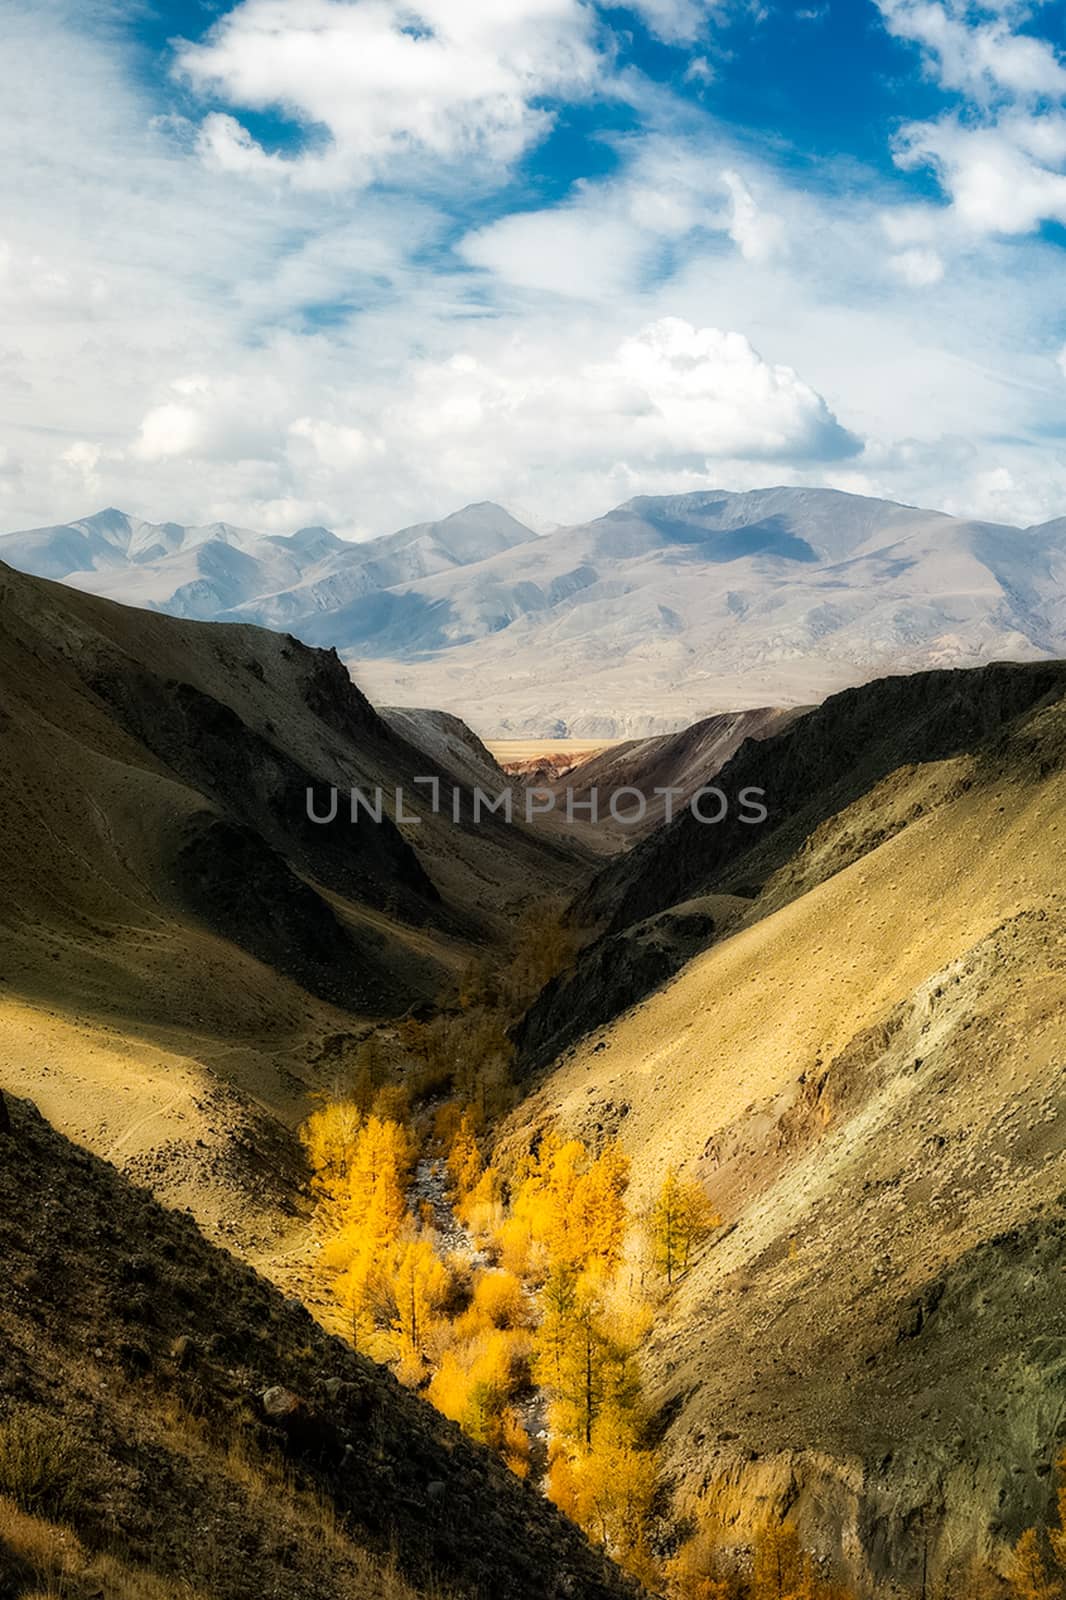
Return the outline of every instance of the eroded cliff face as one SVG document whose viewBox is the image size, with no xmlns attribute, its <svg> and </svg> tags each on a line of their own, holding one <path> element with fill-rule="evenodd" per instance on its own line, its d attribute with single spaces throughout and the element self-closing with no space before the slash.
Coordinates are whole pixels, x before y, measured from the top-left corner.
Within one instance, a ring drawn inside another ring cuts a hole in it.
<svg viewBox="0 0 1066 1600">
<path fill-rule="evenodd" d="M 912 1302 L 880 1351 L 868 1350 L 861 1375 L 841 1368 L 840 1388 L 856 1411 L 865 1411 L 872 1424 L 856 1448 L 782 1449 L 763 1454 L 727 1429 L 673 1452 L 689 1487 L 700 1494 L 703 1511 L 719 1519 L 729 1539 L 742 1547 L 768 1522 L 788 1520 L 829 1570 L 860 1594 L 907 1594 L 932 1586 L 954 1594 L 974 1571 L 1006 1573 L 1012 1547 L 1023 1529 L 1051 1514 L 1055 1444 L 1063 1429 L 1062 1294 L 1056 1282 L 1066 1270 L 1065 1214 L 1041 1220 L 981 1247 Z M 848 1364 L 857 1355 L 841 1343 L 837 1359 Z"/>
</svg>

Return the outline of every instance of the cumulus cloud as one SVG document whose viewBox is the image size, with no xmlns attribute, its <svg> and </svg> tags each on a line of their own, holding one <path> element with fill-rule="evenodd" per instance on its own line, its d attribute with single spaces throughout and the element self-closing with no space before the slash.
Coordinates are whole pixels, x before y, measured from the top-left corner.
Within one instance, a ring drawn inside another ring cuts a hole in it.
<svg viewBox="0 0 1066 1600">
<path fill-rule="evenodd" d="M 929 167 L 934 171 L 950 203 L 945 223 L 966 233 L 1019 235 L 1032 232 L 1046 221 L 1063 221 L 1066 213 L 1066 119 L 1061 106 L 1066 97 L 1066 63 L 1049 41 L 1017 31 L 1028 10 L 1010 0 L 986 1 L 877 0 L 887 28 L 894 36 L 919 44 L 929 71 L 944 89 L 962 96 L 966 111 L 904 126 L 896 143 L 896 161 L 903 168 Z"/>
<path fill-rule="evenodd" d="M 283 162 L 264 151 L 234 118 L 215 113 L 204 122 L 200 147 L 209 160 L 230 170 L 276 176 L 284 170 L 310 185 L 369 180 L 406 156 L 448 159 L 477 157 L 494 165 L 509 163 L 546 131 L 551 117 L 543 102 L 554 97 L 580 98 L 601 76 L 601 58 L 595 43 L 596 13 L 580 0 L 423 0 L 414 6 L 399 0 L 364 0 L 356 6 L 337 0 L 243 0 L 217 23 L 203 43 L 185 43 L 178 51 L 177 70 L 190 85 L 245 110 L 281 109 L 307 127 L 326 131 L 329 143 Z"/>
<path fill-rule="evenodd" d="M 920 44 L 933 73 L 944 88 L 957 91 L 978 102 L 990 102 L 1005 94 L 1012 98 L 1035 99 L 1066 96 L 1066 68 L 1049 42 L 1013 31 L 1011 17 L 1025 14 L 1021 6 L 973 4 L 960 0 L 948 5 L 922 0 L 877 0 L 886 26 L 896 37 Z"/>
<path fill-rule="evenodd" d="M 635 333 L 598 359 L 588 359 L 568 370 L 557 362 L 555 354 L 516 344 L 495 364 L 464 354 L 443 363 L 430 363 L 416 370 L 412 390 L 391 408 L 391 425 L 401 424 L 448 455 L 486 460 L 501 446 L 513 462 L 551 459 L 564 474 L 575 469 L 600 473 L 621 459 L 634 471 L 672 466 L 682 470 L 732 458 L 788 460 L 837 459 L 859 451 L 860 443 L 839 424 L 822 397 L 791 368 L 766 362 L 741 334 L 692 325 L 680 318 L 662 318 Z"/>
<path fill-rule="evenodd" d="M 294 420 L 288 427 L 288 455 L 293 464 L 299 466 L 304 451 L 316 463 L 333 471 L 346 472 L 365 463 L 374 456 L 384 454 L 385 442 L 350 424 L 304 416 Z"/>
<path fill-rule="evenodd" d="M 129 448 L 136 459 L 151 463 L 169 460 L 261 461 L 271 457 L 291 414 L 291 401 L 286 385 L 275 376 L 263 373 L 253 377 L 197 374 L 176 379 L 168 386 L 173 397 L 149 407 Z"/>
<path fill-rule="evenodd" d="M 457 501 L 476 497 L 527 498 L 546 460 L 571 507 L 597 508 L 586 499 L 589 483 L 657 481 L 666 473 L 713 475 L 716 463 L 837 461 L 859 452 L 861 443 L 839 423 L 822 396 L 789 366 L 768 362 L 739 334 L 662 317 L 610 346 L 592 339 L 582 357 L 568 361 L 560 340 L 514 338 L 501 347 L 459 350 L 445 358 L 414 360 L 383 392 L 352 386 L 320 396 L 316 413 L 297 410 L 307 395 L 292 396 L 287 412 L 279 395 L 255 401 L 260 385 L 252 373 L 217 381 L 188 378 L 171 387 L 173 397 L 150 409 L 130 443 L 130 457 L 157 470 L 195 461 L 232 470 L 235 460 L 255 465 L 260 485 L 271 489 L 269 506 L 227 513 L 236 520 L 278 522 L 282 506 L 337 507 L 348 497 L 360 500 L 411 491 Z M 243 410 L 243 438 L 234 431 L 237 407 Z"/>
<path fill-rule="evenodd" d="M 627 422 L 638 454 L 685 456 L 834 459 L 856 453 L 862 446 L 838 422 L 823 399 L 788 366 L 768 364 L 741 334 L 708 327 L 696 328 L 680 318 L 663 318 L 622 343 L 609 362 L 586 368 L 580 378 L 583 407 L 610 418 L 613 426 Z"/>
<path fill-rule="evenodd" d="M 167 103 L 75 0 L 7 0 L 14 47 L 0 58 L 0 104 L 24 132 L 23 159 L 0 170 L 6 253 L 0 250 L 1 491 L 6 528 L 77 517 L 108 501 L 157 519 L 225 520 L 282 531 L 320 521 L 352 534 L 382 532 L 487 495 L 559 522 L 595 514 L 634 493 L 787 481 L 847 483 L 908 500 L 967 508 L 981 470 L 1008 470 L 1019 500 L 1049 516 L 1066 505 L 1066 481 L 1049 427 L 1062 406 L 1047 330 L 1056 331 L 1062 276 L 1050 245 L 965 227 L 949 204 L 891 204 L 911 184 L 847 170 L 797 183 L 791 163 L 734 141 L 690 100 L 682 120 L 664 96 L 629 101 L 639 129 L 616 141 L 612 170 L 549 207 L 531 191 L 498 190 L 511 214 L 478 228 L 467 176 L 492 179 L 489 131 L 504 117 L 512 151 L 548 125 L 555 93 L 579 97 L 613 70 L 603 26 L 626 18 L 566 0 L 471 8 L 441 3 L 436 48 L 452 49 L 457 26 L 474 28 L 499 71 L 481 83 L 442 83 L 434 68 L 423 97 L 405 90 L 390 109 L 374 85 L 349 124 L 317 95 L 348 95 L 352 50 L 339 40 L 334 78 L 299 77 L 299 17 L 313 56 L 343 9 L 378 18 L 377 44 L 396 43 L 399 73 L 420 65 L 418 30 L 392 39 L 400 12 L 389 0 L 240 5 L 204 40 L 201 66 L 224 66 L 195 124 L 160 115 Z M 1029 161 L 1055 172 L 1056 126 L 1046 107 L 1005 101 L 960 118 L 962 132 L 1001 131 Z M 241 117 L 250 105 L 273 106 L 306 128 L 303 155 L 283 157 L 255 142 Z M 281 68 L 293 71 L 292 99 L 276 99 Z M 367 172 L 389 170 L 390 185 L 364 185 Z M 521 30 L 544 46 L 521 58 Z M 936 256 L 950 271 L 931 295 Z"/>
<path fill-rule="evenodd" d="M 1037 150 L 1046 150 L 1054 157 L 1061 138 L 1062 153 L 1066 154 L 1066 118 L 1058 118 L 1036 127 L 1021 119 L 1004 120 L 994 127 L 973 128 L 952 117 L 937 122 L 912 125 L 904 130 L 896 156 L 902 166 L 932 165 L 951 199 L 952 217 L 961 227 L 974 233 L 1024 234 L 1034 231 L 1044 220 L 1066 221 L 1066 174 L 1036 158 Z"/>
</svg>

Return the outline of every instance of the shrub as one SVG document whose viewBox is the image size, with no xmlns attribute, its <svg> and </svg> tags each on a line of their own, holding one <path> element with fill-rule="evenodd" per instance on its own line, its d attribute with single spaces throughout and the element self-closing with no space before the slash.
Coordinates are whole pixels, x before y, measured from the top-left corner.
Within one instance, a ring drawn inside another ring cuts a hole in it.
<svg viewBox="0 0 1066 1600">
<path fill-rule="evenodd" d="M 0 1421 L 0 1493 L 6 1494 L 24 1511 L 66 1521 L 76 1514 L 85 1497 L 83 1456 L 76 1443 L 64 1429 L 62 1423 L 29 1408 L 21 1408 Z"/>
</svg>

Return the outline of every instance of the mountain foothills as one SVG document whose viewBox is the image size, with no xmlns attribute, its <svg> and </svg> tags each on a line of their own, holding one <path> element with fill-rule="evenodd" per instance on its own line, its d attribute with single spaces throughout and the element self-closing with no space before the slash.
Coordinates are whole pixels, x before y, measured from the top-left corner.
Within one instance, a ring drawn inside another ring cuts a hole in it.
<svg viewBox="0 0 1066 1600">
<path fill-rule="evenodd" d="M 345 1041 L 377 1019 L 427 1004 L 476 951 L 503 938 L 517 909 L 537 896 L 568 893 L 584 881 L 586 854 L 572 836 L 547 838 L 490 814 L 470 820 L 469 783 L 503 789 L 507 782 L 472 736 L 447 720 L 410 715 L 393 728 L 374 711 L 335 656 L 266 630 L 194 623 L 132 609 L 0 567 L 0 717 L 5 753 L 0 789 L 5 890 L 0 909 L 0 1063 L 9 1087 L 30 1093 L 63 1131 L 87 1141 L 211 1223 L 234 1227 L 249 1207 L 269 1220 L 295 1151 L 279 1150 L 277 1116 L 299 1115 L 311 1090 L 327 1081 Z M 354 786 L 372 801 L 380 787 L 391 799 L 380 824 L 352 825 L 348 796 Z M 308 789 L 327 818 L 334 787 L 340 799 L 331 822 L 309 820 Z M 425 775 L 438 775 L 448 810 L 434 814 Z M 261 1138 L 261 1182 L 243 1184 Z M 405 789 L 405 822 L 393 823 L 395 787 Z M 462 797 L 460 826 L 451 822 L 452 790 Z M 431 750 L 410 743 L 422 727 Z"/>
<path fill-rule="evenodd" d="M 517 1147 L 555 1127 L 592 1141 L 616 1137 L 631 1159 L 631 1190 L 652 1197 L 672 1171 L 710 1195 L 721 1223 L 682 1278 L 644 1353 L 666 1469 L 727 1547 L 750 1538 L 766 1517 L 786 1519 L 862 1593 L 890 1586 L 963 1595 L 986 1583 L 970 1567 L 1010 1574 L 1012 1545 L 1046 1511 L 1066 1413 L 1066 1086 L 1061 1045 L 1066 989 L 1066 908 L 1058 852 L 1066 813 L 1066 664 L 1050 663 L 888 679 L 834 697 L 772 738 L 744 745 L 714 780 L 726 792 L 762 786 L 770 816 L 765 828 L 703 827 L 687 812 L 604 869 L 571 911 L 588 932 L 577 963 L 549 984 L 517 1032 L 530 1086 L 507 1135 Z"/>
<path fill-rule="evenodd" d="M 1051 659 L 889 675 L 807 707 L 754 704 L 594 753 L 558 780 L 587 802 L 593 789 L 677 789 L 632 828 L 473 813 L 471 790 L 509 784 L 486 745 L 448 710 L 375 710 L 335 652 L 275 628 L 170 616 L 0 566 L 0 826 L 6 876 L 0 937 L 0 1597 L 134 1600 L 243 1596 L 589 1600 L 642 1593 L 694 1600 L 1060 1600 L 1066 1540 L 1055 1501 L 1066 1414 L 1066 1156 L 1062 1022 L 1066 993 L 1066 905 L 1059 860 L 1066 808 L 1066 664 Z M 810 497 L 802 560 L 785 504 L 770 495 L 688 507 L 693 588 L 713 566 L 828 572 L 913 538 L 924 514 L 836 497 Z M 477 593 L 487 571 L 556 545 L 482 509 L 396 538 L 391 555 L 436 573 L 369 593 L 381 615 L 453 577 Z M 64 529 L 106 582 L 222 542 L 114 520 Z M 686 545 L 658 543 L 665 507 L 644 501 L 596 527 L 621 561 L 655 586 Z M 766 818 L 701 823 L 684 802 L 710 779 L 727 797 L 761 790 Z M 943 551 L 980 543 L 976 527 L 943 520 Z M 379 823 L 347 804 L 351 789 L 384 796 Z M 1015 569 L 1010 606 L 1037 606 L 1034 556 L 1028 589 Z M 993 613 L 971 588 L 970 646 Z M 1040 657 L 1052 650 L 1054 605 L 1042 601 Z M 1054 528 L 1033 535 L 1050 586 Z M 1031 536 L 986 529 L 986 555 Z"/>
<path fill-rule="evenodd" d="M 142 522 L 112 509 L 77 523 L 0 538 L 0 559 L 28 572 L 62 580 L 85 590 L 187 617 L 250 622 L 293 632 L 308 643 L 335 647 L 377 703 L 435 707 L 460 714 L 486 735 L 613 738 L 670 732 L 711 712 L 806 704 L 878 675 L 1066 654 L 1066 518 L 1028 529 L 968 520 L 830 490 L 783 488 L 638 498 L 598 519 L 538 537 L 498 506 L 484 504 L 362 544 L 343 541 L 319 527 L 286 537 L 258 535 L 221 524 L 192 528 Z"/>
</svg>

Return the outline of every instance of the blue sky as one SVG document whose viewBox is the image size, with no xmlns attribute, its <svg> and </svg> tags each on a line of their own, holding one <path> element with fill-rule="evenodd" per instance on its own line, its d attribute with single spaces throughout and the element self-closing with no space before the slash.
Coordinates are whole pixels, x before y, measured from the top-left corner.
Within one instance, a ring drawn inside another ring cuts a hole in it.
<svg viewBox="0 0 1066 1600">
<path fill-rule="evenodd" d="M 251 0 L 231 3 L 9 0 L 0 92 L 0 523 L 6 528 L 75 517 L 109 501 L 150 517 L 231 520 L 282 531 L 321 520 L 356 538 L 490 497 L 543 524 L 581 519 L 637 493 L 789 482 L 826 484 L 1022 523 L 1066 513 L 1066 254 L 1066 0 L 636 0 L 629 8 L 566 0 Z"/>
</svg>

